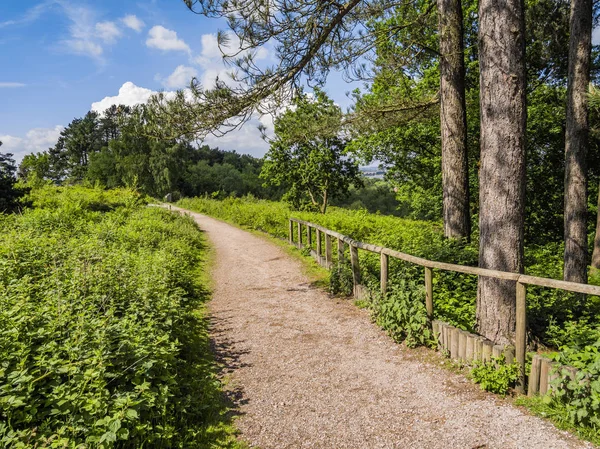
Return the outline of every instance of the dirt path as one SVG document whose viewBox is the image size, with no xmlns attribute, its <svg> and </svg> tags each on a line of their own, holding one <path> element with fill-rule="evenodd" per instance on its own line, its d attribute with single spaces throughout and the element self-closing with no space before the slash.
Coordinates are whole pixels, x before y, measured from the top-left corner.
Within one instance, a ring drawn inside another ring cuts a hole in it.
<svg viewBox="0 0 600 449">
<path fill-rule="evenodd" d="M 368 315 L 347 301 L 331 299 L 323 292 L 310 286 L 299 261 L 291 259 L 281 248 L 249 233 L 205 216 L 191 213 L 201 228 L 205 230 L 216 251 L 216 262 L 213 274 L 215 288 L 210 307 L 212 318 L 212 333 L 218 358 L 222 361 L 241 415 L 236 422 L 244 440 L 263 449 L 304 448 L 566 448 L 591 447 L 556 429 L 549 423 L 528 415 L 504 401 L 482 392 L 463 377 L 438 368 L 433 362 L 422 362 L 418 351 L 407 350 L 396 344 L 369 321 Z"/>
</svg>

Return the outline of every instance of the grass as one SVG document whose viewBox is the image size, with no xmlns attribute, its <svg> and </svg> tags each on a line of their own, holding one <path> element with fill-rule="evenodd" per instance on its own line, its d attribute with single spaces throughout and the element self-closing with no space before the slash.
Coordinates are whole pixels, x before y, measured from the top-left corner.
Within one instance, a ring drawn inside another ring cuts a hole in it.
<svg viewBox="0 0 600 449">
<path fill-rule="evenodd" d="M 597 429 L 574 425 L 568 420 L 566 411 L 562 405 L 554 403 L 550 404 L 542 398 L 538 396 L 534 397 L 519 396 L 514 400 L 515 405 L 522 406 L 536 416 L 547 419 L 555 425 L 558 429 L 563 430 L 575 435 L 581 439 L 592 443 L 600 447 L 600 434 Z"/>
</svg>

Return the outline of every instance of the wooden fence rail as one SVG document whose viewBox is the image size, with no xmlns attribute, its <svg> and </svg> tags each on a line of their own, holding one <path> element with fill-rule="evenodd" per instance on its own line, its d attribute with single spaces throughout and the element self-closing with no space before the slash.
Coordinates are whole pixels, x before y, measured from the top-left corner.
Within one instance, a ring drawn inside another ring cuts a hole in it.
<svg viewBox="0 0 600 449">
<path fill-rule="evenodd" d="M 506 280 L 515 281 L 516 297 L 516 313 L 515 358 L 521 368 L 516 390 L 521 393 L 525 393 L 526 321 L 526 305 L 527 285 L 559 289 L 571 292 L 600 296 L 600 286 L 596 286 L 533 276 L 522 274 L 433 261 L 407 254 L 387 248 L 354 240 L 349 237 L 316 224 L 290 217 L 289 224 L 289 242 L 300 248 L 304 247 L 302 240 L 302 228 L 305 227 L 307 232 L 307 242 L 311 241 L 311 233 L 313 229 L 316 233 L 317 239 L 317 254 L 319 261 L 323 264 L 321 249 L 321 233 L 325 235 L 326 247 L 325 265 L 330 268 L 332 263 L 332 238 L 337 239 L 338 263 L 342 263 L 344 256 L 344 244 L 348 245 L 350 249 L 350 260 L 352 269 L 354 286 L 354 295 L 358 297 L 364 294 L 364 288 L 361 283 L 358 249 L 380 254 L 381 273 L 380 286 L 383 294 L 387 292 L 389 256 L 424 267 L 424 278 L 426 294 L 426 308 L 429 319 L 433 319 L 434 304 L 433 289 L 433 269 L 442 270 Z M 294 242 L 294 223 L 297 227 L 297 237 L 298 243 Z"/>
</svg>

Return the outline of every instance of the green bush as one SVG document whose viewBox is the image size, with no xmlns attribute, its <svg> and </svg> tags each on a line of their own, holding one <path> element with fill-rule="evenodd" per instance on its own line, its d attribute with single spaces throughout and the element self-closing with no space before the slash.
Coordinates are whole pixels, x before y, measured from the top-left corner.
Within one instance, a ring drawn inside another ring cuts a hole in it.
<svg viewBox="0 0 600 449">
<path fill-rule="evenodd" d="M 205 246 L 202 235 L 191 220 L 156 208 L 139 207 L 145 202 L 135 192 L 126 190 L 108 192 L 79 188 L 47 188 L 31 193 L 37 207 L 20 216 L 2 217 L 0 241 L 0 446 L 5 447 L 128 448 L 151 447 L 201 447 L 209 430 L 226 441 L 225 429 L 218 425 L 210 430 L 219 414 L 220 390 L 208 349 L 209 343 L 201 307 L 208 294 L 200 283 Z"/>
<path fill-rule="evenodd" d="M 513 386 L 518 379 L 519 371 L 518 363 L 506 364 L 505 355 L 498 357 L 492 357 L 491 362 L 486 362 L 476 361 L 470 373 L 473 381 L 479 384 L 483 390 L 498 394 L 505 396 L 508 392 L 510 387 Z"/>
<path fill-rule="evenodd" d="M 331 294 L 349 296 L 353 294 L 353 276 L 350 264 L 346 263 L 341 265 L 335 265 L 330 272 L 329 285 L 329 290 Z"/>
<path fill-rule="evenodd" d="M 401 279 L 390 284 L 385 297 L 379 293 L 374 293 L 371 308 L 373 316 L 377 324 L 388 332 L 393 339 L 398 342 L 404 342 L 409 347 L 424 346 L 434 346 L 435 343 L 432 332 L 429 326 L 425 306 L 425 294 L 423 288 L 411 280 Z"/>
</svg>

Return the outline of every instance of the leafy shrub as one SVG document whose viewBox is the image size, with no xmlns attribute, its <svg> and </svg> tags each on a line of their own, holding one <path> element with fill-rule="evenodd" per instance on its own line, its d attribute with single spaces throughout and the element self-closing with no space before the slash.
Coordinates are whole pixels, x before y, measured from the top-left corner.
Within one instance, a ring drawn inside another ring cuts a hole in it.
<svg viewBox="0 0 600 449">
<path fill-rule="evenodd" d="M 205 321 L 199 311 L 207 293 L 198 282 L 204 249 L 203 237 L 191 220 L 156 208 L 142 208 L 143 201 L 135 192 L 124 190 L 109 192 L 93 189 L 73 188 L 63 189 L 47 188 L 31 194 L 37 209 L 2 220 L 3 232 L 0 236 L 0 447 L 130 448 L 149 447 L 199 447 L 208 426 L 219 413 L 220 392 L 208 350 L 209 344 Z M 222 437 L 223 427 L 211 430 Z"/>
<path fill-rule="evenodd" d="M 425 295 L 422 285 L 415 284 L 412 280 L 401 279 L 389 285 L 385 296 L 375 292 L 372 304 L 372 313 L 377 324 L 388 332 L 393 339 L 398 342 L 404 341 L 408 347 L 414 347 L 422 345 L 431 346 L 435 343 L 428 323 L 425 305 Z"/>
<path fill-rule="evenodd" d="M 510 387 L 513 386 L 518 379 L 519 373 L 519 368 L 518 363 L 506 364 L 505 355 L 498 357 L 492 357 L 492 360 L 488 362 L 475 361 L 473 368 L 471 370 L 471 376 L 474 382 L 480 384 L 481 388 L 486 391 L 505 396 L 508 392 Z"/>
<path fill-rule="evenodd" d="M 563 369 L 559 376 L 553 381 L 553 394 L 545 399 L 551 403 L 556 402 L 562 405 L 571 424 L 582 426 L 591 427 L 598 429 L 600 425 L 600 354 L 598 351 L 598 346 L 595 346 L 585 355 L 588 363 L 585 371 L 580 371 L 574 379 L 569 376 L 567 371 Z M 589 362 L 593 359 L 592 363 Z"/>
<path fill-rule="evenodd" d="M 329 287 L 330 293 L 337 295 L 338 294 L 348 296 L 352 295 L 354 286 L 352 270 L 350 265 L 348 263 L 334 266 L 330 272 Z"/>
</svg>

